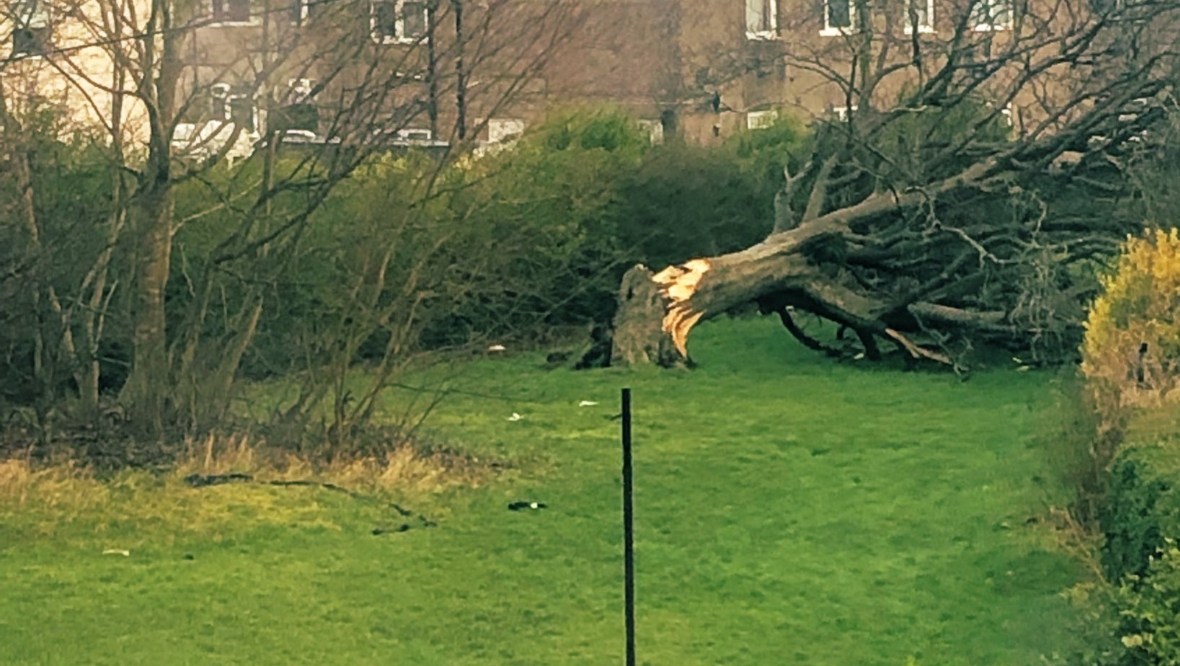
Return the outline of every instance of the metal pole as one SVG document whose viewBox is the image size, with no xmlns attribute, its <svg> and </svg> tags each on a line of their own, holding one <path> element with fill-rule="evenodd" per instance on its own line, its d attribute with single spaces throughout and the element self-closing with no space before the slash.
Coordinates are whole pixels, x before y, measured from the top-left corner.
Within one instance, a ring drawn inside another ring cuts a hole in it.
<svg viewBox="0 0 1180 666">
<path fill-rule="evenodd" d="M 622 388 L 622 397 L 623 499 L 625 574 L 625 613 L 626 635 L 626 666 L 636 666 L 635 645 L 634 590 L 633 482 L 632 467 L 631 398 L 630 388 Z"/>
</svg>

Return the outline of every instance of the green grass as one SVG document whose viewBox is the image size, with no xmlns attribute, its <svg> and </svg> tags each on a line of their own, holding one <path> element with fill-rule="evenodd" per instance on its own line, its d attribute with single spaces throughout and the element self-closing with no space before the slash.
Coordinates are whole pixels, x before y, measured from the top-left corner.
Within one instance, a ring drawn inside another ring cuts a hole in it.
<svg viewBox="0 0 1180 666">
<path fill-rule="evenodd" d="M 601 664 L 622 662 L 622 566 L 618 421 L 611 421 L 622 385 L 634 389 L 638 654 L 641 665 L 1029 665 L 1067 645 L 1070 610 L 1057 593 L 1082 578 L 1081 570 L 1025 518 L 1039 513 L 1043 496 L 1033 477 L 1050 475 L 1033 438 L 1035 422 L 1050 403 L 1047 374 L 985 371 L 962 383 L 948 373 L 909 373 L 837 363 L 797 347 L 771 320 L 707 323 L 693 337 L 697 371 L 543 371 L 539 354 L 475 362 L 464 376 L 469 394 L 455 396 L 435 414 L 434 428 L 479 455 L 525 461 L 519 469 L 477 489 L 453 489 L 406 499 L 441 523 L 435 528 L 375 537 L 368 532 L 382 518 L 378 508 L 323 491 L 240 486 L 190 490 L 172 480 L 124 482 L 100 508 L 43 509 L 37 502 L 0 504 L 0 664 Z M 509 513 L 504 503 L 521 497 L 549 502 L 544 511 Z M 131 558 L 98 554 L 107 547 L 132 548 Z"/>
</svg>

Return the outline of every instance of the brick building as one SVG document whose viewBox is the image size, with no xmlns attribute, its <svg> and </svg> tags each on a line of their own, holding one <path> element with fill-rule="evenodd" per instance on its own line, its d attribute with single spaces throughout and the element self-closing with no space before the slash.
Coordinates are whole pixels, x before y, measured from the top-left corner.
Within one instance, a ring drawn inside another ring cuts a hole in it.
<svg viewBox="0 0 1180 666">
<path fill-rule="evenodd" d="M 958 33 L 989 48 L 1026 29 L 1010 0 L 885 0 L 868 11 L 860 0 L 529 0 L 241 0 L 186 0 L 174 10 L 187 33 L 182 49 L 182 131 L 193 132 L 207 119 L 229 119 L 257 134 L 275 126 L 321 136 L 342 131 L 330 118 L 340 118 L 340 104 L 376 106 L 343 114 L 372 121 L 385 113 L 391 130 L 413 140 L 472 138 L 495 142 L 511 137 L 556 105 L 607 102 L 624 106 L 657 134 L 675 132 L 702 144 L 717 142 L 741 128 L 761 127 L 783 113 L 803 118 L 854 111 L 862 101 L 850 95 L 851 81 L 869 71 L 890 72 L 872 85 L 872 104 L 886 103 L 921 74 L 906 63 L 919 48 L 932 63 L 946 57 L 949 40 Z M 68 109 L 79 123 L 94 122 L 112 110 L 111 78 L 115 59 L 94 27 L 106 13 L 101 7 L 120 0 L 0 0 L 9 3 L 0 21 L 0 36 L 8 46 L 0 55 L 7 100 L 34 93 Z M 1025 94 L 996 98 L 1010 120 L 1038 102 Z M 351 94 L 379 79 L 386 90 L 370 100 Z M 130 128 L 142 121 L 133 102 L 124 102 L 120 111 Z M 152 0 L 126 0 L 144 16 Z M 1035 15 L 1041 6 L 1035 1 L 1024 9 Z M 1045 11 L 1060 12 L 1060 1 Z"/>
</svg>

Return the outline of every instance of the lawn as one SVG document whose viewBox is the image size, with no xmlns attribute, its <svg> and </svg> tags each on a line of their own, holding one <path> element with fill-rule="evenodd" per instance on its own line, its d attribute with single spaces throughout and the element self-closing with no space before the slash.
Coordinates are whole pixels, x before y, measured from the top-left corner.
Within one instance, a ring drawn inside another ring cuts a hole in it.
<svg viewBox="0 0 1180 666">
<path fill-rule="evenodd" d="M 543 370 L 541 353 L 481 360 L 465 368 L 462 392 L 442 405 L 431 423 L 437 434 L 483 458 L 516 461 L 518 466 L 475 488 L 403 492 L 397 500 L 438 520 L 439 526 L 376 536 L 369 531 L 385 519 L 381 506 L 321 489 L 236 485 L 191 490 L 174 479 L 128 474 L 98 490 L 104 501 L 46 508 L 44 501 L 0 502 L 0 664 L 601 664 L 622 662 L 622 553 L 617 405 L 619 387 L 634 389 L 638 656 L 641 665 L 1025 665 L 1067 646 L 1069 611 L 1058 593 L 1084 575 L 1034 521 L 1045 499 L 1037 479 L 1052 476 L 1034 440 L 1035 422 L 1050 406 L 1048 373 L 989 370 L 961 383 L 950 373 L 907 373 L 833 361 L 798 347 L 773 321 L 765 320 L 706 323 L 693 337 L 694 371 Z M 510 513 L 505 503 L 519 498 L 545 501 L 547 509 Z M 129 549 L 130 556 L 100 554 L 107 548 Z"/>
</svg>

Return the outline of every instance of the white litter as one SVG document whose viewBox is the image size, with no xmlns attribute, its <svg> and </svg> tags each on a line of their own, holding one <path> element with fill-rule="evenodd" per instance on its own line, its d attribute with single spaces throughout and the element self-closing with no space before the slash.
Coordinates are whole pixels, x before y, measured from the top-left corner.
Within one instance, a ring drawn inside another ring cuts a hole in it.
<svg viewBox="0 0 1180 666">
<path fill-rule="evenodd" d="M 129 550 L 118 549 L 105 549 L 102 554 L 105 555 L 121 555 L 127 557 L 131 556 Z"/>
<path fill-rule="evenodd" d="M 522 419 L 523 417 L 519 414 L 514 412 L 508 419 L 510 421 L 518 421 Z"/>
<path fill-rule="evenodd" d="M 865 354 L 862 352 L 854 356 L 854 360 L 861 360 L 865 358 Z"/>
<path fill-rule="evenodd" d="M 496 344 L 488 347 L 488 352 L 501 352 L 506 351 L 506 348 L 502 345 Z"/>
<path fill-rule="evenodd" d="M 585 400 L 581 400 L 583 401 L 580 401 L 578 406 L 581 407 L 594 406 L 598 404 L 597 402 Z"/>
</svg>

